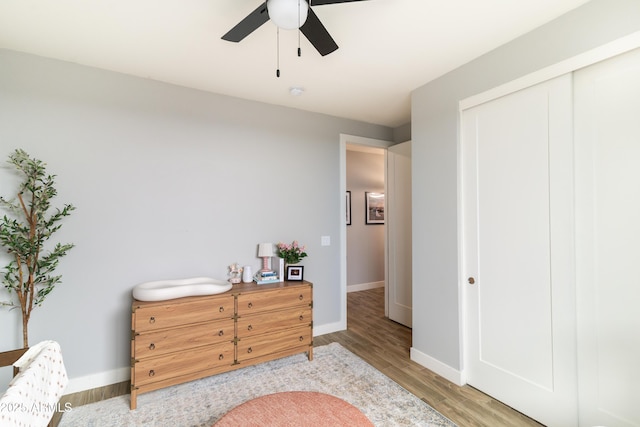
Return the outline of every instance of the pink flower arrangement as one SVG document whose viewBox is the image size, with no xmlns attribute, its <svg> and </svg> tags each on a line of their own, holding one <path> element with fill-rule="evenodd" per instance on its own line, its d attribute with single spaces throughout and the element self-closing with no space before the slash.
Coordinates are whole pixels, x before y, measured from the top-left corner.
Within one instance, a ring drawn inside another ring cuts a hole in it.
<svg viewBox="0 0 640 427">
<path fill-rule="evenodd" d="M 307 256 L 307 254 L 305 251 L 305 246 L 300 246 L 297 240 L 294 240 L 291 244 L 279 243 L 277 245 L 277 256 L 284 259 L 286 264 L 295 264 L 301 261 L 301 259 Z"/>
</svg>

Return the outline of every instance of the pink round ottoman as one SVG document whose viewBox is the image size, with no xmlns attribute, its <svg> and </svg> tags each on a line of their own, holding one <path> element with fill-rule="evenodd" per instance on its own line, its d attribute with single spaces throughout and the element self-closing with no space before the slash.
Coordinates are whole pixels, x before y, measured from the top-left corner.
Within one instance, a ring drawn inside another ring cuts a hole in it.
<svg viewBox="0 0 640 427">
<path fill-rule="evenodd" d="M 324 393 L 295 391 L 297 392 L 283 392 L 260 397 L 241 404 L 230 411 L 214 424 L 215 427 L 237 427 L 290 426 L 294 427 L 309 426 L 340 426 L 349 427 L 364 426 L 369 427 L 373 425 L 361 411 L 352 405 L 341 399 Z"/>
</svg>

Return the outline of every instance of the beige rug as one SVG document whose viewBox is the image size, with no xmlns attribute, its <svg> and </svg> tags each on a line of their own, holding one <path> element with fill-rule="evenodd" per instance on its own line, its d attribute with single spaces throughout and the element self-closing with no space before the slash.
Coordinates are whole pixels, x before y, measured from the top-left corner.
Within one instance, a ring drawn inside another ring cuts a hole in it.
<svg viewBox="0 0 640 427">
<path fill-rule="evenodd" d="M 261 396 L 288 391 L 310 391 L 328 394 L 341 399 L 356 407 L 376 426 L 435 426 L 452 427 L 456 425 L 367 363 L 338 344 L 334 343 L 314 349 L 314 360 L 310 363 L 304 354 L 297 355 L 249 367 L 176 386 L 140 395 L 138 399 L 138 410 L 129 411 L 129 395 L 122 396 L 96 403 L 75 408 L 63 415 L 60 426 L 104 427 L 108 426 L 209 427 L 232 409 L 243 403 Z"/>
</svg>

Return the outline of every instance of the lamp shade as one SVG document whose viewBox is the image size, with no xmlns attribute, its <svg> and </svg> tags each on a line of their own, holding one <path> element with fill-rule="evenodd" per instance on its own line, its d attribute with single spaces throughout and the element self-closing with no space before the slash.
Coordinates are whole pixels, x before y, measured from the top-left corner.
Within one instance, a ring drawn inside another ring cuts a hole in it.
<svg viewBox="0 0 640 427">
<path fill-rule="evenodd" d="M 301 27 L 306 21 L 308 14 L 308 4 L 306 0 L 267 0 L 267 8 L 269 16 L 272 22 L 280 28 L 289 30 Z"/>
<path fill-rule="evenodd" d="M 271 243 L 260 243 L 258 246 L 258 257 L 271 257 L 274 255 L 274 251 L 273 244 Z"/>
</svg>

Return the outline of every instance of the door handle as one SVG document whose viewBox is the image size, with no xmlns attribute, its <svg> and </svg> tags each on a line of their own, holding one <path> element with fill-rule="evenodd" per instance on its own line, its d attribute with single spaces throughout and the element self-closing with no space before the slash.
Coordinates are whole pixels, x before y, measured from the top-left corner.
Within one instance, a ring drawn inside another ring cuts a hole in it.
<svg viewBox="0 0 640 427">
<path fill-rule="evenodd" d="M 469 277 L 468 279 L 468 283 L 472 285 L 475 284 L 475 280 L 474 277 Z"/>
</svg>

